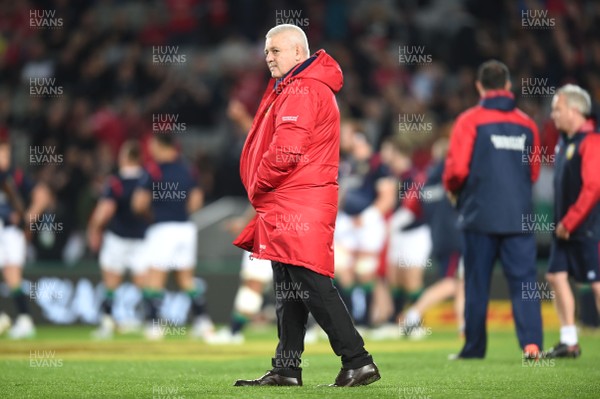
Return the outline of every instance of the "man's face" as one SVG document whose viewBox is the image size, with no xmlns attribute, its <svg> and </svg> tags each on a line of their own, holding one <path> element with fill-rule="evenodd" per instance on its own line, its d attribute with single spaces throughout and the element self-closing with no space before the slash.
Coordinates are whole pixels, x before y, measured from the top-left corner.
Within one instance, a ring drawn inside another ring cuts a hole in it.
<svg viewBox="0 0 600 399">
<path fill-rule="evenodd" d="M 558 94 L 552 101 L 552 107 L 551 116 L 557 129 L 563 131 L 568 131 L 572 117 L 573 111 L 568 105 L 566 99 L 562 94 Z"/>
<path fill-rule="evenodd" d="M 267 64 L 273 78 L 281 78 L 295 66 L 299 63 L 301 58 L 299 53 L 300 49 L 298 45 L 294 44 L 290 38 L 289 33 L 283 32 L 266 38 L 265 47 L 265 54 Z"/>
</svg>

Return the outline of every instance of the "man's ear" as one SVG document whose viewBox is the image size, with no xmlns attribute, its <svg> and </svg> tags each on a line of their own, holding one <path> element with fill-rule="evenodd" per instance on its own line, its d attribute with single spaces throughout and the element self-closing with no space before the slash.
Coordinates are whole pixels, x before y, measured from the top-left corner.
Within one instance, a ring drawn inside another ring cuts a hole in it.
<svg viewBox="0 0 600 399">
<path fill-rule="evenodd" d="M 481 98 L 482 97 L 483 97 L 485 93 L 485 90 L 483 86 L 480 81 L 476 81 L 475 84 L 477 90 Z"/>
<path fill-rule="evenodd" d="M 510 91 L 512 87 L 512 84 L 510 80 L 507 80 L 505 84 L 504 88 L 506 91 Z"/>
</svg>

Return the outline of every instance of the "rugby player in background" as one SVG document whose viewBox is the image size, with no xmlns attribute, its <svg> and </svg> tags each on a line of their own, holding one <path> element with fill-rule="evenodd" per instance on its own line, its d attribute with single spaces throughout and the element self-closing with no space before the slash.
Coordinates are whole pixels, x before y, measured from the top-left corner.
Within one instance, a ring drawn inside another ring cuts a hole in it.
<svg viewBox="0 0 600 399">
<path fill-rule="evenodd" d="M 430 262 L 431 241 L 429 227 L 425 224 L 420 197 L 420 188 L 424 183 L 425 175 L 417 170 L 413 165 L 411 159 L 411 153 L 407 145 L 397 139 L 390 141 L 391 146 L 389 166 L 398 184 L 394 189 L 394 198 L 394 211 L 389 221 L 389 244 L 387 254 L 387 277 L 393 305 L 393 310 L 388 323 L 375 330 L 372 335 L 373 339 L 396 338 L 401 333 L 405 333 L 404 329 L 399 329 L 397 323 L 407 300 L 412 304 L 417 301 L 423 290 L 423 279 L 424 271 Z"/>
<path fill-rule="evenodd" d="M 433 162 L 429 169 L 427 179 L 421 191 L 423 214 L 430 229 L 432 246 L 431 257 L 436 260 L 439 270 L 440 279 L 435 283 L 427 288 L 415 303 L 410 307 L 399 321 L 400 326 L 405 329 L 406 335 L 413 336 L 413 331 L 421 331 L 423 314 L 431 307 L 446 299 L 454 297 L 458 329 L 462 333 L 464 326 L 463 314 L 464 310 L 464 283 L 460 269 L 462 246 L 461 234 L 457 227 L 458 217 L 456 210 L 446 197 L 442 182 L 442 177 L 448 142 L 446 138 L 436 140 L 432 148 Z"/>
<path fill-rule="evenodd" d="M 35 335 L 35 327 L 30 313 L 29 298 L 22 290 L 22 278 L 27 249 L 27 240 L 30 236 L 30 220 L 38 219 L 50 202 L 51 195 L 47 186 L 42 183 L 35 183 L 28 178 L 21 169 L 13 167 L 12 163 L 10 142 L 4 139 L 0 141 L 0 174 L 2 181 L 0 195 L 0 217 L 2 225 L 0 229 L 0 265 L 5 283 L 9 288 L 18 314 L 14 324 L 8 333 L 10 338 L 15 339 L 29 338 Z M 0 316 L 0 334 L 10 327 L 10 318 L 3 312 Z"/>
<path fill-rule="evenodd" d="M 349 310 L 355 316 L 357 325 L 368 326 L 370 322 L 371 303 L 380 253 L 385 243 L 386 231 L 385 215 L 392 210 L 396 200 L 396 180 L 389 176 L 389 172 L 376 155 L 365 134 L 356 125 L 351 140 L 350 158 L 352 170 L 348 175 L 339 179 L 340 189 L 339 209 L 334 236 L 335 248 L 335 280 L 341 296 Z M 357 285 L 364 293 L 365 302 L 364 311 L 359 315 L 354 314 L 352 292 Z"/>
<path fill-rule="evenodd" d="M 118 159 L 119 169 L 117 174 L 109 177 L 89 222 L 87 232 L 88 245 L 92 251 L 96 252 L 100 251 L 99 260 L 105 292 L 101 307 L 100 327 L 93 334 L 96 338 L 103 339 L 111 338 L 115 332 L 116 324 L 113 315 L 113 303 L 115 291 L 122 282 L 124 273 L 129 269 L 134 283 L 140 290 L 144 289 L 146 281 L 147 261 L 144 256 L 143 240 L 147 225 L 147 221 L 132 212 L 131 202 L 133 193 L 146 173 L 141 165 L 141 154 L 139 144 L 135 141 L 127 141 L 121 146 Z"/>
<path fill-rule="evenodd" d="M 189 216 L 203 206 L 203 194 L 190 168 L 181 157 L 174 138 L 171 134 L 154 134 L 149 142 L 150 154 L 155 164 L 148 168 L 149 176 L 141 181 L 140 185 L 134 192 L 132 204 L 135 213 L 146 216 L 150 222 L 145 238 L 145 251 L 150 263 L 146 287 L 143 294 L 146 307 L 146 338 L 151 339 L 161 339 L 164 331 L 161 327 L 159 311 L 163 301 L 165 288 L 169 271 L 175 271 L 177 284 L 190 297 L 193 322 L 192 335 L 205 338 L 214 333 L 214 327 L 206 312 L 205 295 L 205 286 L 197 285 L 194 276 L 197 259 L 197 232 L 195 224 L 189 220 Z"/>
</svg>

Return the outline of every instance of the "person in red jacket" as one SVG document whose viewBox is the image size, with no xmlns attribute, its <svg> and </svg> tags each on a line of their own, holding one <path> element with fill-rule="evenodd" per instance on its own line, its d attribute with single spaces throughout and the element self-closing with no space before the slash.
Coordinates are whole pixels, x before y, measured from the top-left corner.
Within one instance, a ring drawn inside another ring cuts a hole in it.
<svg viewBox="0 0 600 399">
<path fill-rule="evenodd" d="M 578 283 L 586 283 L 591 285 L 598 309 L 600 309 L 600 179 L 597 174 L 600 167 L 600 134 L 596 133 L 593 119 L 590 118 L 591 110 L 590 94 L 580 87 L 572 84 L 568 84 L 558 89 L 553 99 L 551 116 L 556 126 L 562 133 L 557 146 L 554 173 L 554 201 L 555 235 L 552 243 L 547 278 L 554 291 L 555 297 L 555 305 L 561 325 L 559 343 L 553 346 L 547 353 L 548 358 L 565 357 L 576 358 L 581 355 L 575 322 L 575 301 L 569 281 L 569 275 Z"/>
<path fill-rule="evenodd" d="M 256 380 L 237 380 L 235 386 L 255 385 L 302 386 L 301 358 L 309 311 L 327 334 L 334 352 L 341 357 L 342 367 L 333 386 L 367 385 L 380 379 L 380 375 L 333 283 L 334 270 L 333 237 L 337 212 L 340 118 L 335 96 L 343 84 L 342 72 L 336 61 L 322 49 L 311 56 L 305 33 L 295 25 L 283 24 L 271 29 L 266 35 L 265 58 L 272 77 L 263 96 L 241 154 L 240 168 L 241 178 L 256 214 L 233 244 L 250 252 L 253 257 L 272 261 L 279 340 L 271 370 Z"/>
</svg>

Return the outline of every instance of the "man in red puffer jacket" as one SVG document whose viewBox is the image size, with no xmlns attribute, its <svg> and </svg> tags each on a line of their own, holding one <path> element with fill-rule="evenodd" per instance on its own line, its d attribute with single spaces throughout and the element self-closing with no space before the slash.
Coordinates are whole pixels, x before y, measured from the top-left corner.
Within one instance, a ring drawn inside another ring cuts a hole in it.
<svg viewBox="0 0 600 399">
<path fill-rule="evenodd" d="M 272 363 L 272 370 L 257 380 L 238 380 L 234 385 L 302 385 L 301 362 L 309 310 L 328 335 L 334 352 L 342 358 L 342 368 L 333 385 L 338 386 L 367 385 L 381 378 L 371 356 L 364 348 L 364 341 L 354 327 L 350 316 L 332 282 L 334 269 L 333 236 L 337 211 L 340 118 L 335 95 L 342 87 L 343 77 L 339 65 L 322 49 L 311 56 L 304 32 L 297 26 L 284 24 L 272 28 L 266 35 L 265 56 L 272 77 L 258 109 L 241 155 L 241 177 L 256 215 L 233 244 L 252 253 L 253 257 L 272 260 L 279 342 Z"/>
</svg>

